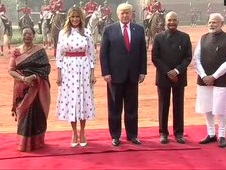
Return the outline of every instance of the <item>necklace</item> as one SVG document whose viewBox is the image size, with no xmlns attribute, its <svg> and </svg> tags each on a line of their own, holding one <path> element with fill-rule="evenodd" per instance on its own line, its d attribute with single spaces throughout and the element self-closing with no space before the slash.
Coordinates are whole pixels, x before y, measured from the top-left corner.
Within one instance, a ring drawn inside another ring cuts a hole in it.
<svg viewBox="0 0 226 170">
<path fill-rule="evenodd" d="M 24 53 L 27 52 L 33 48 L 33 44 L 29 46 L 23 46 L 22 48 Z"/>
</svg>

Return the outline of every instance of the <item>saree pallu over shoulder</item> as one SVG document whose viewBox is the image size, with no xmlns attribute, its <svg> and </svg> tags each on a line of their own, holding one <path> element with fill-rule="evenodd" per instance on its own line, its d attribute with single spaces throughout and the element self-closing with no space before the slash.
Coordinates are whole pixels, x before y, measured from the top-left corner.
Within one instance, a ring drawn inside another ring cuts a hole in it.
<svg viewBox="0 0 226 170">
<path fill-rule="evenodd" d="M 48 76 L 50 72 L 51 67 L 50 66 L 47 54 L 46 53 L 45 49 L 42 48 L 38 46 L 35 46 L 32 51 L 26 52 L 16 59 L 17 67 L 16 65 L 16 70 L 19 70 L 24 76 L 28 76 L 32 74 L 37 74 L 35 75 L 40 76 L 48 80 Z"/>
<path fill-rule="evenodd" d="M 35 47 L 33 51 L 28 54 L 22 54 L 21 58 L 18 57 L 18 61 L 16 65 L 16 71 L 20 72 L 22 75 L 27 76 L 34 74 L 38 77 L 34 81 L 33 86 L 28 86 L 23 82 L 15 80 L 14 82 L 13 97 L 13 106 L 12 111 L 17 115 L 18 125 L 17 129 L 18 139 L 17 143 L 18 147 L 18 150 L 23 151 L 30 151 L 44 146 L 44 138 L 47 127 L 47 119 L 49 111 L 50 103 L 50 85 L 48 76 L 50 72 L 50 65 L 45 50 L 42 48 Z M 23 55 L 27 55 L 26 57 Z"/>
</svg>

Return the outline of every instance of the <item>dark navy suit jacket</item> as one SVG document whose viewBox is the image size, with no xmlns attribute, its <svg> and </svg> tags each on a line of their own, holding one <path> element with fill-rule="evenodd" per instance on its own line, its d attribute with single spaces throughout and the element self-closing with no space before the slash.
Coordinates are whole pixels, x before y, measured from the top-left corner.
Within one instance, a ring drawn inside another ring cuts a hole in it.
<svg viewBox="0 0 226 170">
<path fill-rule="evenodd" d="M 139 74 L 147 74 L 147 53 L 146 48 L 145 35 L 143 27 L 137 24 L 131 23 L 130 22 L 131 40 L 131 46 L 130 51 L 127 50 L 124 42 L 124 38 L 122 32 L 119 21 L 106 27 L 105 27 L 102 38 L 100 53 L 100 60 L 101 64 L 102 76 L 111 75 L 113 83 L 121 83 L 125 82 L 129 78 L 133 82 L 138 82 L 139 78 Z"/>
</svg>

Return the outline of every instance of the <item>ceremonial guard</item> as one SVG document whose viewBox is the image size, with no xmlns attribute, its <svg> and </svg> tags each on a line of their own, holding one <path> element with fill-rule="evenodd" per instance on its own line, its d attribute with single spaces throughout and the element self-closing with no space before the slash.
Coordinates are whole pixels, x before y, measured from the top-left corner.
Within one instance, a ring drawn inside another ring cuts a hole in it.
<svg viewBox="0 0 226 170">
<path fill-rule="evenodd" d="M 1 15 L 5 15 L 6 11 L 6 7 L 5 6 L 2 2 L 1 0 L 0 1 L 0 13 Z"/>
<path fill-rule="evenodd" d="M 50 21 L 52 14 L 52 10 L 50 5 L 47 0 L 44 0 L 44 4 L 41 8 L 40 17 L 40 21 L 38 23 L 39 31 L 40 35 L 42 33 L 42 29 L 41 26 L 42 28 L 42 23 L 44 19 L 47 19 L 47 25 L 48 23 L 47 27 L 50 28 Z"/>
<path fill-rule="evenodd" d="M 163 11 L 162 7 L 161 2 L 160 2 L 156 0 L 152 0 L 148 2 L 146 8 L 145 6 L 143 10 L 146 12 L 146 15 L 144 19 L 144 26 L 146 30 L 147 28 L 148 23 L 152 18 L 154 13 L 157 12 L 161 12 Z"/>
<path fill-rule="evenodd" d="M 98 5 L 95 1 L 91 0 L 89 2 L 85 4 L 85 8 L 84 9 L 86 12 L 87 17 L 92 15 L 94 11 L 98 9 Z"/>
<path fill-rule="evenodd" d="M 62 0 L 51 0 L 50 3 L 51 8 L 53 16 L 52 14 L 52 16 L 50 20 L 50 25 L 52 23 L 53 19 L 53 18 L 56 14 L 57 12 L 61 12 L 65 10 L 64 5 L 64 1 Z"/>
<path fill-rule="evenodd" d="M 154 14 L 152 13 L 159 11 L 157 12 L 162 12 L 163 11 L 162 7 L 161 2 L 160 2 L 156 0 L 152 0 L 152 2 L 151 0 L 143 10 L 147 11 L 146 12 L 146 19 L 150 19 L 152 14 Z"/>
<path fill-rule="evenodd" d="M 98 9 L 98 4 L 92 0 L 90 0 L 90 1 L 86 3 L 84 8 L 86 16 L 85 23 L 85 27 L 87 27 L 88 22 L 91 17 L 91 15 L 92 15 L 94 11 Z"/>
<path fill-rule="evenodd" d="M 5 15 L 6 13 L 6 8 L 4 4 L 3 4 L 1 0 L 0 1 L 0 17 L 2 20 L 5 26 L 5 27 L 9 26 L 9 22 L 8 17 L 7 19 Z"/>
<path fill-rule="evenodd" d="M 22 21 L 25 17 L 26 15 L 28 17 L 33 26 L 34 26 L 33 20 L 32 20 L 31 16 L 31 12 L 32 12 L 31 8 L 28 7 L 28 3 L 26 0 L 25 5 L 25 6 L 19 9 L 17 9 L 17 12 L 22 12 L 24 14 L 19 20 L 19 25 L 21 29 L 22 25 Z"/>
<path fill-rule="evenodd" d="M 108 7 L 108 2 L 106 1 L 104 1 L 104 5 L 101 9 L 102 15 L 102 20 L 104 21 L 110 16 L 112 12 L 109 6 Z"/>
<path fill-rule="evenodd" d="M 50 3 L 51 8 L 54 15 L 57 11 L 60 12 L 61 12 L 65 10 L 64 7 L 64 1 L 62 0 L 51 0 Z"/>
</svg>

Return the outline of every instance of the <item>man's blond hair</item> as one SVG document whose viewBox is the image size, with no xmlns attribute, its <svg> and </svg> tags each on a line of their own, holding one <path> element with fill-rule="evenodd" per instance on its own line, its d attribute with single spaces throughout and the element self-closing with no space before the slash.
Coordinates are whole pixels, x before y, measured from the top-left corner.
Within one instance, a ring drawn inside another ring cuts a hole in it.
<svg viewBox="0 0 226 170">
<path fill-rule="evenodd" d="M 118 5 L 117 10 L 117 15 L 119 12 L 120 11 L 128 10 L 132 12 L 133 8 L 131 4 L 126 3 L 122 3 Z"/>
</svg>

